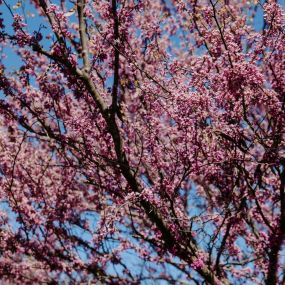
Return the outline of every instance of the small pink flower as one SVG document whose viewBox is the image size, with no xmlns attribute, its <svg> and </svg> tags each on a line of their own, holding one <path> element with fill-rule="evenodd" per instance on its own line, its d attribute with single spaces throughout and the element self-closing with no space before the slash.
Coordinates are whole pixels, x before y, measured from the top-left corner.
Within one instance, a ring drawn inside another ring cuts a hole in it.
<svg viewBox="0 0 285 285">
<path fill-rule="evenodd" d="M 200 269 L 204 266 L 204 262 L 202 258 L 200 258 L 196 259 L 195 261 L 193 261 L 191 265 L 193 269 Z"/>
</svg>

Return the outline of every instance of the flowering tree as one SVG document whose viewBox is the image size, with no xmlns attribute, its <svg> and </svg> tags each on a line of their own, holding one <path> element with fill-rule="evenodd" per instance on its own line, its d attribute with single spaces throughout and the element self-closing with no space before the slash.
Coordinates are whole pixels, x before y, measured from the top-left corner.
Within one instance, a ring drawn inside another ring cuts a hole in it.
<svg viewBox="0 0 285 285">
<path fill-rule="evenodd" d="M 2 15 L 0 22 L 2 58 L 0 68 L 0 158 L 0 284 L 161 284 L 240 284 L 285 284 L 285 266 L 283 244 L 285 236 L 285 13 L 280 4 L 272 0 L 265 3 L 240 0 L 68 0 L 54 1 L 42 0 L 20 1 L 0 0 Z"/>
</svg>

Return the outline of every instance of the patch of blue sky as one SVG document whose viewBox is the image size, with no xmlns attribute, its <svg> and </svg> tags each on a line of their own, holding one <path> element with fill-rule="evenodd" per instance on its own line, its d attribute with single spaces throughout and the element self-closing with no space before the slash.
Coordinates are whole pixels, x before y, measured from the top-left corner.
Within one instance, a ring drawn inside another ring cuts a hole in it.
<svg viewBox="0 0 285 285">
<path fill-rule="evenodd" d="M 9 225 L 15 233 L 20 228 L 20 224 L 17 222 L 18 216 L 12 209 L 10 206 L 8 201 L 1 201 L 0 204 L 0 210 L 4 212 L 7 216 L 8 217 Z"/>
</svg>

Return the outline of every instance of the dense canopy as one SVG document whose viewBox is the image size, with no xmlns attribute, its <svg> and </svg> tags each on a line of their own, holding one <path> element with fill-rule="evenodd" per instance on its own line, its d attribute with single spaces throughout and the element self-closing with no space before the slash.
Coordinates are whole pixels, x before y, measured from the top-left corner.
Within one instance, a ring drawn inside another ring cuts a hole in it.
<svg viewBox="0 0 285 285">
<path fill-rule="evenodd" d="M 285 19 L 284 3 L 274 1 L 214 0 L 54 0 L 0 0 L 0 172 L 0 284 L 203 284 L 214 285 L 263 284 L 270 285 L 285 284 L 284 240 L 285 236 Z"/>
</svg>

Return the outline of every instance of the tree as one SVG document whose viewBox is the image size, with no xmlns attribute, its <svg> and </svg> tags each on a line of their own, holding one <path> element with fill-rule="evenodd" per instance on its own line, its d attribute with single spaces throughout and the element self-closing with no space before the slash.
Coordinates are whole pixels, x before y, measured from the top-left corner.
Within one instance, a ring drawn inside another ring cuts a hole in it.
<svg viewBox="0 0 285 285">
<path fill-rule="evenodd" d="M 1 121 L 0 161 L 0 268 L 1 284 L 208 284 L 212 285 L 245 284 L 285 284 L 284 240 L 285 236 L 285 58 L 284 9 L 276 1 L 178 0 L 71 0 L 51 1 L 45 0 L 17 1 L 0 0 L 2 15 L 1 21 L 0 110 Z"/>
</svg>

